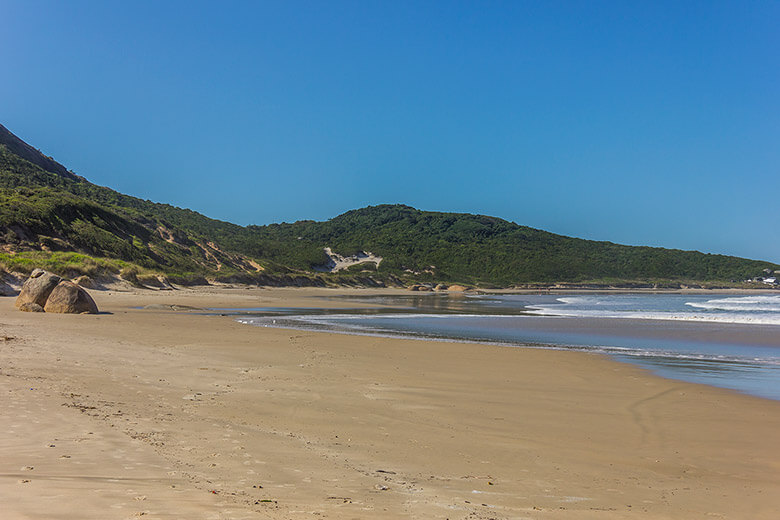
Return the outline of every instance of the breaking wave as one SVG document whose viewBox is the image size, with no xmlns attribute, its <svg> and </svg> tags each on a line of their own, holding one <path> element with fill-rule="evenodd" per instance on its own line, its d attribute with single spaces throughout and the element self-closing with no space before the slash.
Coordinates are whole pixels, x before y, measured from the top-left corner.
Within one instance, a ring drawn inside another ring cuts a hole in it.
<svg viewBox="0 0 780 520">
<path fill-rule="evenodd" d="M 541 315 L 569 317 L 610 318 L 712 322 L 724 323 L 780 325 L 780 295 L 733 297 L 710 299 L 704 298 L 691 300 L 691 296 L 678 295 L 671 297 L 660 296 L 655 299 L 618 295 L 614 296 L 576 296 L 559 298 L 553 303 L 529 306 L 529 313 Z"/>
</svg>

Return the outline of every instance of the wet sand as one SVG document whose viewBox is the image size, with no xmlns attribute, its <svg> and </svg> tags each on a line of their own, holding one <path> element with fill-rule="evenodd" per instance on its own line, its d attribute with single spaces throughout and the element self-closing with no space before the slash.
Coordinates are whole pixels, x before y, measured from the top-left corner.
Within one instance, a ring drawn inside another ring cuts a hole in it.
<svg viewBox="0 0 780 520">
<path fill-rule="evenodd" d="M 226 317 L 163 310 L 173 304 L 198 307 L 337 306 L 354 307 L 354 303 L 315 298 L 335 291 L 282 289 L 225 290 L 92 294 L 105 314 L 94 316 L 24 314 L 13 309 L 13 298 L 0 298 L 0 391 L 4 397 L 0 409 L 0 489 L 3 518 L 269 518 L 273 519 L 324 518 L 540 518 L 775 518 L 780 508 L 780 403 L 707 387 L 659 378 L 637 368 L 594 354 L 319 333 L 244 326 Z"/>
</svg>

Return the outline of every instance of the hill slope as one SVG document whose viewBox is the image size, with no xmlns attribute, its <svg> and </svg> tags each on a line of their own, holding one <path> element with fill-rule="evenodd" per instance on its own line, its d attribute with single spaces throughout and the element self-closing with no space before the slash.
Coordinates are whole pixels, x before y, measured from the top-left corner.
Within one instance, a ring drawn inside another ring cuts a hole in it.
<svg viewBox="0 0 780 520">
<path fill-rule="evenodd" d="M 0 123 L 0 141 L 7 149 L 11 153 L 39 167 L 44 170 L 55 174 L 59 176 L 74 180 L 78 177 L 52 158 L 44 155 L 38 150 L 29 145 L 13 134 L 4 126 Z"/>
<path fill-rule="evenodd" d="M 492 284 L 506 286 L 531 283 L 582 282 L 614 283 L 672 281 L 701 282 L 728 282 L 758 275 L 764 269 L 780 269 L 771 263 L 719 255 L 645 247 L 636 247 L 571 238 L 480 215 L 428 212 L 401 205 L 385 205 L 354 210 L 324 222 L 302 221 L 294 223 L 244 227 L 208 218 L 193 211 L 139 199 L 90 183 L 27 144 L 0 125 L 0 243 L 7 264 L 19 259 L 18 251 L 75 252 L 129 263 L 139 268 L 164 273 L 180 281 L 208 278 L 266 283 L 355 283 L 375 283 L 382 280 L 396 283 L 419 280 Z M 383 258 L 377 269 L 374 264 L 361 264 L 341 274 L 317 274 L 316 270 L 327 262 L 326 247 L 344 256 L 367 250 Z"/>
<path fill-rule="evenodd" d="M 73 174 L 51 159 L 44 156 L 2 128 L 0 132 L 0 248 L 7 253 L 23 251 L 80 252 L 93 256 L 124 260 L 143 268 L 162 271 L 180 277 L 198 278 L 208 274 L 260 273 L 265 269 L 256 261 L 259 251 L 252 241 L 252 233 L 240 226 L 211 219 L 192 211 L 124 195 L 113 190 L 95 185 Z"/>
</svg>

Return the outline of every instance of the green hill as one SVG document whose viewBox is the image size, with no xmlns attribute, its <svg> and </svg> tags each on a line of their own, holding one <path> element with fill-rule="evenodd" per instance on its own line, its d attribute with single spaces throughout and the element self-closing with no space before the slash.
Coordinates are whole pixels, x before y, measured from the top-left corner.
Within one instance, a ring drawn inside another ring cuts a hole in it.
<svg viewBox="0 0 780 520">
<path fill-rule="evenodd" d="M 488 216 L 421 211 L 404 205 L 384 205 L 353 210 L 325 222 L 310 221 L 245 227 L 211 219 L 193 211 L 131 197 L 91 183 L 30 146 L 0 125 L 0 249 L 0 262 L 8 269 L 28 269 L 37 264 L 59 271 L 124 270 L 128 278 L 161 273 L 180 283 L 214 280 L 280 284 L 367 284 L 430 281 L 509 286 L 521 284 L 586 283 L 610 284 L 689 283 L 729 283 L 758 275 L 765 269 L 780 269 L 776 264 L 721 255 L 646 247 L 636 247 L 565 237 Z M 364 263 L 338 273 L 320 273 L 329 259 L 323 251 L 327 247 L 346 257 L 366 250 L 384 258 L 378 265 Z"/>
<path fill-rule="evenodd" d="M 327 245 L 344 255 L 366 250 L 383 257 L 379 272 L 401 273 L 411 269 L 417 278 L 441 281 L 495 284 L 502 286 L 535 283 L 612 283 L 666 281 L 724 282 L 756 276 L 765 268 L 777 269 L 773 264 L 721 255 L 646 247 L 635 247 L 566 237 L 512 223 L 498 218 L 478 215 L 422 211 L 403 205 L 384 205 L 351 211 L 326 222 L 302 222 L 251 228 L 264 240 L 273 239 L 280 243 L 299 243 L 295 257 L 279 254 L 274 261 L 306 267 L 298 262 L 304 247 L 310 257 Z"/>
</svg>

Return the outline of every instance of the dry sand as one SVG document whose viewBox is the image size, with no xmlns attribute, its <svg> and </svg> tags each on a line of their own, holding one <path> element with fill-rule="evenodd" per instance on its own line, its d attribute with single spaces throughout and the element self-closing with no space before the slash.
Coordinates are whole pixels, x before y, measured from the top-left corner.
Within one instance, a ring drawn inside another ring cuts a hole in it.
<svg viewBox="0 0 780 520">
<path fill-rule="evenodd" d="M 364 518 L 537 519 L 691 518 L 774 519 L 780 516 L 780 403 L 661 378 L 599 356 L 580 353 L 353 336 L 251 327 L 225 317 L 135 308 L 147 304 L 232 307 L 339 305 L 310 297 L 332 290 L 238 290 L 119 293 L 92 292 L 100 308 L 112 314 L 85 316 L 20 313 L 13 308 L 13 298 L 0 298 L 0 519 L 112 519 L 139 518 L 234 519 Z"/>
</svg>

